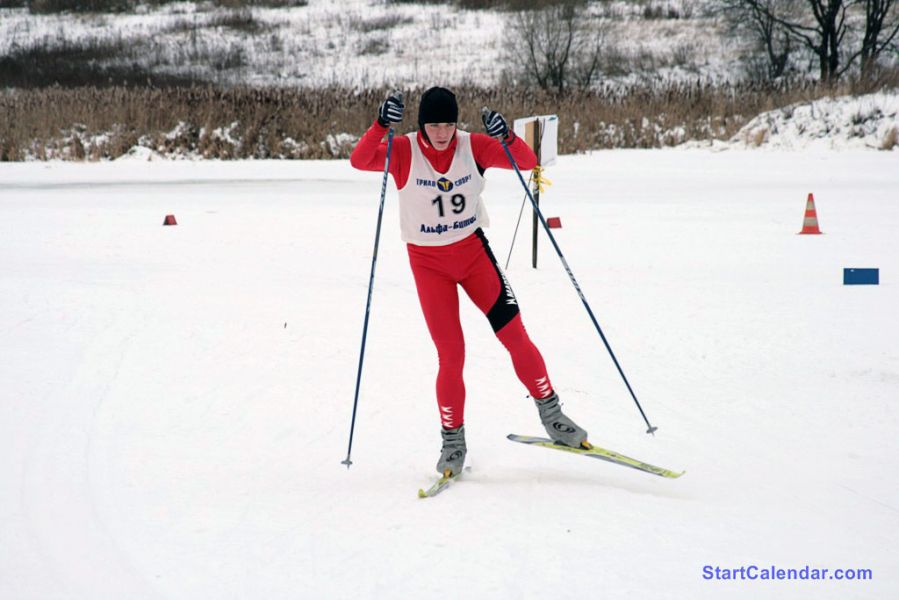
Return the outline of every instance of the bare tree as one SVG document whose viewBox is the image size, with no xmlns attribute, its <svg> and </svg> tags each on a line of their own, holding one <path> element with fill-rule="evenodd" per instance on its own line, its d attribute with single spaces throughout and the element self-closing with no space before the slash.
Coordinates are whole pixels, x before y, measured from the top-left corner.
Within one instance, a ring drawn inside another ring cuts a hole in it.
<svg viewBox="0 0 899 600">
<path fill-rule="evenodd" d="M 891 45 L 899 32 L 899 10 L 894 0 L 857 0 L 864 5 L 865 13 L 865 29 L 860 52 L 862 74 L 869 74 L 878 57 Z"/>
<path fill-rule="evenodd" d="M 821 81 L 832 82 L 840 76 L 840 57 L 841 45 L 847 32 L 846 21 L 846 7 L 845 0 L 808 0 L 816 25 L 810 28 L 798 23 L 789 23 L 781 21 L 792 33 L 804 41 L 815 53 L 819 60 Z"/>
<path fill-rule="evenodd" d="M 748 3 L 743 0 L 721 0 L 720 8 L 733 31 L 742 32 L 748 31 L 755 39 L 765 54 L 766 75 L 769 80 L 773 80 L 783 75 L 786 70 L 792 49 L 792 39 L 787 29 L 775 20 L 772 13 L 775 2 L 782 7 L 787 3 L 782 0 L 760 0 L 759 4 Z"/>
<path fill-rule="evenodd" d="M 739 0 L 747 9 L 756 12 L 786 29 L 791 37 L 806 45 L 818 57 L 821 81 L 831 82 L 837 79 L 841 72 L 841 45 L 848 30 L 846 21 L 847 13 L 847 0 L 804 0 L 808 10 L 797 16 L 790 15 L 781 7 L 782 3 L 765 0 Z"/>
<path fill-rule="evenodd" d="M 574 52 L 570 72 L 574 81 L 582 90 L 587 88 L 601 75 L 601 63 L 603 56 L 602 50 L 605 39 L 604 30 L 599 27 L 585 31 Z"/>
<path fill-rule="evenodd" d="M 512 17 L 514 34 L 510 42 L 510 61 L 514 62 L 527 79 L 537 84 L 540 88 L 564 93 L 572 83 L 587 88 L 599 73 L 601 42 L 602 38 L 599 31 L 590 27 L 588 16 L 580 2 L 567 2 L 535 10 L 520 11 Z"/>
<path fill-rule="evenodd" d="M 790 13 L 790 8 L 794 3 L 769 0 L 722 0 L 722 4 L 744 12 L 762 24 L 769 22 L 784 29 L 791 38 L 803 44 L 815 54 L 819 63 L 821 81 L 833 82 L 849 69 L 857 58 L 861 58 L 862 73 L 868 72 L 882 53 L 893 46 L 893 42 L 899 33 L 899 18 L 896 0 L 801 0 L 805 10 Z M 859 7 L 864 7 L 864 31 L 860 48 L 851 54 L 845 50 L 844 41 L 850 29 L 848 18 L 850 10 L 854 11 Z"/>
</svg>

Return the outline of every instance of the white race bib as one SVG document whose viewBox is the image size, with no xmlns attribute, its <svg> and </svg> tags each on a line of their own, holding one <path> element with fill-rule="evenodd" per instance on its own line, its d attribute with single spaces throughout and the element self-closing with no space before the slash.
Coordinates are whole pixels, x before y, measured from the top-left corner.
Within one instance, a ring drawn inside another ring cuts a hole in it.
<svg viewBox="0 0 899 600">
<path fill-rule="evenodd" d="M 406 135 L 411 141 L 412 157 L 410 174 L 405 186 L 399 192 L 400 221 L 402 238 L 404 242 L 426 246 L 447 245 L 467 237 L 479 227 L 486 227 L 489 223 L 480 196 L 486 182 L 479 172 L 472 153 L 469 132 L 456 130 L 456 146 L 450 169 L 445 173 L 439 173 L 432 166 L 419 148 L 416 131 Z"/>
</svg>

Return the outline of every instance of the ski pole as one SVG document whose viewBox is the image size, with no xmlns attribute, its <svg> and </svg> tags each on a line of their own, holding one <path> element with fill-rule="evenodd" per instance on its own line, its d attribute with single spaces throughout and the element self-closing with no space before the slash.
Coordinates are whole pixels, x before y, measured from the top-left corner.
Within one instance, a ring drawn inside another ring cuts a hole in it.
<svg viewBox="0 0 899 600">
<path fill-rule="evenodd" d="M 394 128 L 390 127 L 388 131 L 387 146 L 385 165 L 381 189 L 379 210 L 378 215 L 368 290 L 361 345 L 357 375 L 347 456 L 341 463 L 346 465 L 348 470 L 352 464 L 351 455 L 359 395 L 362 371 L 369 320 L 374 280 L 385 199 L 394 133 Z"/>
<path fill-rule="evenodd" d="M 510 247 L 509 253 L 505 265 L 504 270 L 508 270 L 512 252 L 513 250 L 524 209 L 525 203 L 527 199 L 527 194 L 523 198 L 517 224 L 513 234 L 513 238 Z M 532 179 L 532 176 L 530 176 L 527 185 L 529 186 Z"/>
<path fill-rule="evenodd" d="M 551 231 L 543 215 L 533 197 L 505 141 L 500 140 L 509 161 L 515 171 L 531 202 L 535 211 L 560 259 L 589 316 L 601 338 L 638 409 L 648 428 L 646 433 L 653 434 L 658 428 L 651 425 L 642 408 L 615 355 L 583 293 Z M 482 115 L 488 114 L 489 110 L 483 107 Z"/>
</svg>

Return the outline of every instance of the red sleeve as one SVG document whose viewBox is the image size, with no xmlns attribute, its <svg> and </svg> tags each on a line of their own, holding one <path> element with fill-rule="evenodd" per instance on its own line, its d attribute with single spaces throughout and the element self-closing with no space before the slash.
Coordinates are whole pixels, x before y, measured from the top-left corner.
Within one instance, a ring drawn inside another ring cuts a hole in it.
<svg viewBox="0 0 899 600">
<path fill-rule="evenodd" d="M 356 145 L 350 157 L 350 163 L 354 168 L 366 171 L 383 171 L 386 159 L 387 145 L 385 138 L 389 128 L 381 126 L 376 119 L 371 127 L 365 132 Z M 394 135 L 389 171 L 393 177 L 398 189 L 402 188 L 407 181 L 411 167 L 411 150 L 409 139 L 402 135 Z"/>
<path fill-rule="evenodd" d="M 508 169 L 512 168 L 500 141 L 485 134 L 473 132 L 470 136 L 473 153 L 476 163 L 483 169 L 495 167 Z M 509 150 L 516 162 L 520 170 L 532 170 L 537 164 L 537 157 L 524 140 L 512 133 L 513 140 L 508 144 Z"/>
</svg>

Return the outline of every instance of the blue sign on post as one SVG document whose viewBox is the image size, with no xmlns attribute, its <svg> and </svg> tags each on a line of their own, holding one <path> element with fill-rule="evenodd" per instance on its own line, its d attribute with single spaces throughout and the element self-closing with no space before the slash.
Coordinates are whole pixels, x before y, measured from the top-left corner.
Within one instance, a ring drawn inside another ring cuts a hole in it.
<svg viewBox="0 0 899 600">
<path fill-rule="evenodd" d="M 843 285 L 879 285 L 879 269 L 875 268 L 844 268 L 843 275 Z"/>
</svg>

